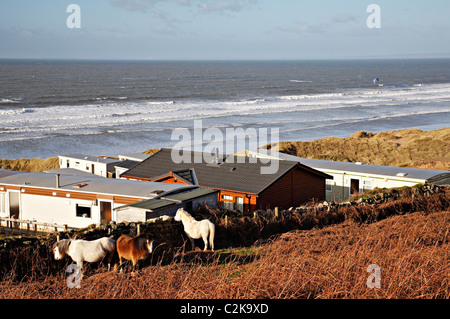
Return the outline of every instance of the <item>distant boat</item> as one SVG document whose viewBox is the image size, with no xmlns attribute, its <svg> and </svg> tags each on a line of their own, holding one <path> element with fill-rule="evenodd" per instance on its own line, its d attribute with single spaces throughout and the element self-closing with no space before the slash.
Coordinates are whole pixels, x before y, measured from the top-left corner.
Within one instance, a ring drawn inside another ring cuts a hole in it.
<svg viewBox="0 0 450 319">
<path fill-rule="evenodd" d="M 373 79 L 373 84 L 374 86 L 383 87 L 384 85 L 385 84 L 380 84 L 379 81 L 380 81 L 379 78 L 378 79 L 377 77 Z"/>
</svg>

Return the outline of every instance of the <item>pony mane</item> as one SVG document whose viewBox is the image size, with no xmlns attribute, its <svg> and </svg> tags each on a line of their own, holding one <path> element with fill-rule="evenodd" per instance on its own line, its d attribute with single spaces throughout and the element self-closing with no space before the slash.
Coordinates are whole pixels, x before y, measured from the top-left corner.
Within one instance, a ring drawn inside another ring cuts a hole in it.
<svg viewBox="0 0 450 319">
<path fill-rule="evenodd" d="M 180 208 L 179 210 L 181 210 L 181 213 L 188 217 L 189 219 L 194 220 L 196 219 L 190 214 L 186 211 L 184 209 Z"/>
<path fill-rule="evenodd" d="M 146 249 L 146 245 L 148 238 L 149 237 L 145 235 L 141 235 L 135 238 L 135 247 L 139 250 L 144 250 Z"/>
<path fill-rule="evenodd" d="M 67 254 L 67 252 L 71 243 L 71 240 L 67 239 L 63 239 L 55 243 L 54 247 L 58 247 L 58 251 L 59 250 L 61 254 Z"/>
</svg>

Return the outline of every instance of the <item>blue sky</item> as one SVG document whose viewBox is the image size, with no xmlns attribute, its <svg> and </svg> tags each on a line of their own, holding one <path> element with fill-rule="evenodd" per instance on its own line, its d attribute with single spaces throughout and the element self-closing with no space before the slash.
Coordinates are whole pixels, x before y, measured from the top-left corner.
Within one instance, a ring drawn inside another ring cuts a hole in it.
<svg viewBox="0 0 450 319">
<path fill-rule="evenodd" d="M 310 59 L 450 57 L 450 0 L 419 1 L 415 0 L 318 0 L 312 1 L 290 0 L 63 0 L 1 0 L 0 5 L 0 58 L 127 59 Z M 78 4 L 81 9 L 81 29 L 68 29 L 65 22 L 70 14 L 65 11 L 70 3 Z M 369 29 L 365 23 L 369 15 L 366 11 L 368 4 L 378 4 L 381 9 L 381 29 Z"/>
</svg>

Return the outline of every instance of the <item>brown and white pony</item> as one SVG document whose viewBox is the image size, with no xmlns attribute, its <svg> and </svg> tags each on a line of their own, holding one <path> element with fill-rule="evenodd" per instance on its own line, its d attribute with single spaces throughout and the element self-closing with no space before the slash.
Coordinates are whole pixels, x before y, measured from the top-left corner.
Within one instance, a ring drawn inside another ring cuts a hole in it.
<svg viewBox="0 0 450 319">
<path fill-rule="evenodd" d="M 137 237 L 133 237 L 128 235 L 121 235 L 117 240 L 116 247 L 117 245 L 117 251 L 119 258 L 119 264 L 122 264 L 122 258 L 127 260 L 131 260 L 133 267 L 133 272 L 139 260 L 144 259 L 152 252 L 153 248 L 153 240 L 150 240 L 147 236 L 143 235 Z"/>
</svg>

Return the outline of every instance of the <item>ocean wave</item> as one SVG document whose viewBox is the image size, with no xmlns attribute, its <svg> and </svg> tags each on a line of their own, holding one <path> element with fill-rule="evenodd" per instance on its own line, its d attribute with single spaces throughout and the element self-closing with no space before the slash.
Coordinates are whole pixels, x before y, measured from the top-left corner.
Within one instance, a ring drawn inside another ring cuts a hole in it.
<svg viewBox="0 0 450 319">
<path fill-rule="evenodd" d="M 0 115 L 15 115 L 29 113 L 33 113 L 34 111 L 34 110 L 26 108 L 19 108 L 21 109 L 16 109 L 0 110 Z M 1 119 L 0 122 L 1 123 L 2 123 Z"/>
<path fill-rule="evenodd" d="M 450 114 L 450 109 L 446 103 L 450 101 L 450 84 L 446 85 L 427 85 L 412 87 L 408 91 L 396 88 L 381 89 L 354 89 L 337 92 L 305 95 L 269 96 L 233 101 L 206 101 L 200 100 L 178 101 L 127 101 L 123 102 L 109 101 L 76 105 L 60 105 L 44 107 L 10 109 L 0 109 L 0 126 L 1 140 L 8 140 L 55 136 L 57 134 L 92 134 L 100 132 L 111 134 L 135 129 L 140 130 L 163 123 L 175 123 L 171 126 L 177 127 L 176 123 L 200 119 L 207 119 L 211 126 L 221 125 L 224 118 L 232 118 L 235 125 L 239 126 L 245 117 L 263 119 L 268 123 L 284 125 L 298 122 L 299 130 L 309 127 L 308 123 L 320 121 L 331 124 L 345 123 L 349 121 L 370 121 L 381 114 L 382 118 L 393 118 L 417 115 L 438 114 Z M 283 119 L 281 114 L 286 114 L 287 119 Z"/>
<path fill-rule="evenodd" d="M 19 103 L 24 99 L 20 98 L 0 98 L 0 104 L 15 104 Z"/>
</svg>

